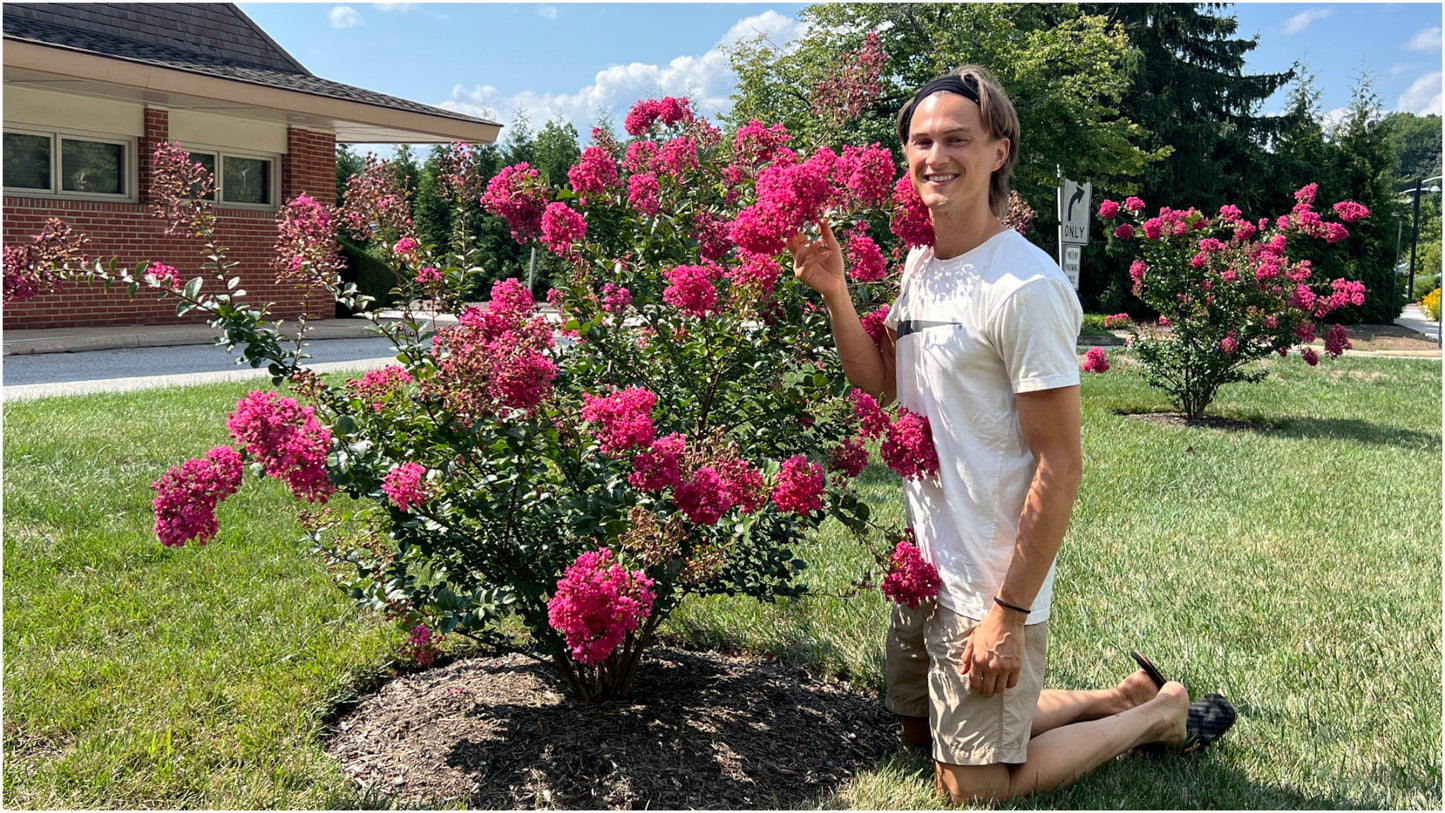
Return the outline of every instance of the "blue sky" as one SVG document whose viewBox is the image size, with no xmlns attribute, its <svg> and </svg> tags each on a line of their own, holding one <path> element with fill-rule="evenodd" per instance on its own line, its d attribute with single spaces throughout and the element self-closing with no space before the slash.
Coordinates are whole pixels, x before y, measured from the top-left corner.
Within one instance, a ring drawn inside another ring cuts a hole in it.
<svg viewBox="0 0 1445 813">
<path fill-rule="evenodd" d="M 618 126 L 634 101 L 660 95 L 690 95 L 699 110 L 713 116 L 725 109 L 735 79 L 719 46 L 761 32 L 780 45 L 799 35 L 797 13 L 805 4 L 709 3 L 535 3 L 240 3 L 240 7 L 283 47 L 317 76 L 510 124 L 519 108 L 526 110 L 534 130 L 549 119 L 571 121 L 585 139 L 599 109 L 607 108 Z M 1441 3 L 1242 3 L 1227 9 L 1239 19 L 1241 36 L 1259 35 L 1259 45 L 1248 57 L 1247 73 L 1278 72 L 1299 61 L 1314 77 L 1322 111 L 1332 115 L 1348 105 L 1356 79 L 1367 72 L 1386 112 L 1441 113 Z M 1286 104 L 1284 92 L 1267 102 L 1265 112 L 1277 112 Z"/>
</svg>

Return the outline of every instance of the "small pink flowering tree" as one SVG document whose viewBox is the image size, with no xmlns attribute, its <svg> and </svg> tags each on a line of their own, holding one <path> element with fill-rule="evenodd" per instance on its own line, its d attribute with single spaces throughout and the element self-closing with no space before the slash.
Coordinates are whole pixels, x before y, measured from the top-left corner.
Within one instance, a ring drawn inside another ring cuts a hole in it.
<svg viewBox="0 0 1445 813">
<path fill-rule="evenodd" d="M 516 240 L 539 243 L 571 269 L 542 308 L 516 279 L 495 284 L 485 305 L 469 304 L 465 295 L 480 274 L 462 234 L 444 251 L 417 242 L 385 165 L 369 161 L 339 209 L 302 196 L 280 213 L 273 274 L 310 290 L 321 290 L 369 319 L 395 345 L 398 364 L 335 384 L 305 368 L 305 320 L 289 338 L 263 307 L 250 305 L 215 234 L 215 216 L 195 191 L 210 181 L 174 144 L 156 151 L 157 183 L 169 192 L 158 214 L 203 241 L 203 274 L 187 280 L 174 266 L 144 262 L 132 272 L 96 264 L 82 276 L 176 299 L 178 313 L 202 311 L 252 366 L 267 365 L 282 392 L 253 392 L 239 403 L 226 422 L 235 443 L 177 467 L 156 480 L 156 531 L 166 546 L 203 543 L 217 535 L 216 507 L 239 488 L 244 467 L 283 481 L 301 503 L 309 541 L 350 596 L 410 628 L 409 650 L 432 659 L 443 636 L 462 635 L 549 661 L 580 699 L 603 700 L 626 692 L 659 623 L 689 595 L 800 596 L 808 590 L 794 546 L 829 516 L 861 536 L 870 533 L 869 511 L 848 484 L 869 463 L 868 441 L 879 441 L 886 464 L 908 477 L 935 476 L 938 465 L 927 420 L 904 410 L 887 414 L 868 395 L 847 389 L 817 297 L 793 279 L 783 242 L 823 216 L 841 225 L 860 302 L 890 299 L 903 246 L 932 241 L 927 215 L 887 149 L 875 145 L 793 151 L 784 128 L 752 122 L 728 138 L 692 110 L 686 98 L 639 102 L 627 119 L 626 144 L 598 135 L 560 187 L 547 187 L 525 163 L 504 169 L 479 193 L 484 208 L 506 220 Z M 383 319 L 339 276 L 335 240 L 340 231 L 385 245 L 401 284 L 402 319 Z M 925 598 L 932 582 L 917 554 L 888 550 L 877 558 L 903 578 L 901 596 Z M 34 251 L 27 266 L 16 251 L 17 288 L 43 265 Z M 452 181 L 457 190 L 483 188 L 462 169 Z M 885 306 L 867 316 L 879 337 Z"/>
<path fill-rule="evenodd" d="M 1164 390 L 1189 418 L 1199 418 L 1224 384 L 1260 381 L 1265 373 L 1252 363 L 1273 353 L 1286 356 L 1292 346 L 1315 341 L 1321 320 L 1343 306 L 1364 303 L 1364 284 L 1347 279 L 1315 280 L 1309 259 L 1301 259 L 1320 241 L 1333 244 L 1348 237 L 1347 227 L 1314 210 L 1315 183 L 1296 192 L 1297 203 L 1288 214 L 1251 223 L 1236 206 L 1224 206 L 1213 218 L 1197 211 L 1161 208 L 1155 217 L 1146 216 L 1144 202 L 1132 196 L 1123 203 L 1106 199 L 1098 212 L 1106 220 L 1123 219 L 1112 234 L 1117 239 L 1137 242 L 1139 255 L 1130 268 L 1134 294 L 1160 314 L 1158 326 L 1131 326 L 1133 348 L 1143 365 L 1147 383 Z M 1337 356 L 1350 346 L 1344 327 L 1336 323 L 1325 332 L 1324 348 L 1327 355 Z M 1364 206 L 1344 200 L 1331 208 L 1338 221 L 1355 222 L 1369 215 Z M 1299 352 L 1310 366 L 1318 362 L 1318 351 L 1304 346 Z"/>
</svg>

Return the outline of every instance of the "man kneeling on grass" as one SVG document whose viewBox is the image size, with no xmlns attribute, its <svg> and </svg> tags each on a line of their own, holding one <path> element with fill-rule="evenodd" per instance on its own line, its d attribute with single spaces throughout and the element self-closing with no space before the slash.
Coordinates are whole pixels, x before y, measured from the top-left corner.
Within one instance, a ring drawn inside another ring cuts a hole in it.
<svg viewBox="0 0 1445 813">
<path fill-rule="evenodd" d="M 1191 705 L 1185 686 L 1166 679 L 1138 652 L 1139 669 L 1110 690 L 1043 690 L 1054 564 L 1081 480 L 1079 368 L 1075 347 L 1083 313 L 1071 286 L 1050 257 L 1002 222 L 1019 141 L 1019 122 L 1011 101 L 990 71 L 969 65 L 925 84 L 899 113 L 897 128 L 912 183 L 930 213 L 935 245 L 910 252 L 881 345 L 869 338 L 851 301 L 840 247 L 827 222 L 820 222 L 818 240 L 795 234 L 789 241 L 796 277 L 822 295 L 847 377 L 856 387 L 929 418 L 940 465 L 937 477 L 906 481 L 908 517 L 923 556 L 938 569 L 943 584 L 935 600 L 893 610 L 887 644 L 888 706 L 902 715 L 905 742 L 933 750 L 938 788 L 956 803 L 1002 800 L 1065 786 L 1129 749 L 1152 743 L 1183 751 L 1196 750 L 1218 738 L 1234 721 L 1234 710 L 1222 696 L 1212 694 Z"/>
</svg>

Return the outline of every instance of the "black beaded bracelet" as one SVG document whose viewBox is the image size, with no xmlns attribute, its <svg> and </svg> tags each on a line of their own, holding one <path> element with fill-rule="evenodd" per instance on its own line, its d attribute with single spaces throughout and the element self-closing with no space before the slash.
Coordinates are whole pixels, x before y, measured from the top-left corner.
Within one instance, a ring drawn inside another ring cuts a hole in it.
<svg viewBox="0 0 1445 813">
<path fill-rule="evenodd" d="M 1007 609 L 1022 613 L 1026 615 L 1032 614 L 1030 610 L 1014 605 L 1004 601 L 1000 598 L 996 596 L 993 600 L 998 605 Z"/>
</svg>

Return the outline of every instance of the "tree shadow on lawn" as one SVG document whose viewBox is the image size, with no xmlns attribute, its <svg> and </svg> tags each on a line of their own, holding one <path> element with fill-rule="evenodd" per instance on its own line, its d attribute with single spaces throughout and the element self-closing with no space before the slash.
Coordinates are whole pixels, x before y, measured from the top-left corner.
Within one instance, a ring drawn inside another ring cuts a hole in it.
<svg viewBox="0 0 1445 813">
<path fill-rule="evenodd" d="M 1269 434 L 1306 440 L 1324 439 L 1337 440 L 1356 440 L 1374 445 L 1388 445 L 1410 450 L 1422 450 L 1439 449 L 1441 444 L 1441 434 L 1408 429 L 1357 419 L 1284 418 L 1278 422 Z"/>
<path fill-rule="evenodd" d="M 874 697 L 842 683 L 821 681 L 775 661 L 653 648 L 646 657 L 630 698 L 596 705 L 573 704 L 551 669 L 519 655 L 469 659 L 393 681 L 341 723 L 329 750 L 367 793 L 383 789 L 404 806 L 462 803 L 481 808 L 690 808 L 747 809 L 810 806 L 814 799 L 840 788 L 854 773 L 873 768 L 899 747 L 895 718 Z"/>
<path fill-rule="evenodd" d="M 1250 432 L 1275 437 L 1309 440 L 1356 440 L 1374 445 L 1387 445 L 1407 449 L 1429 450 L 1441 446 L 1441 434 L 1409 429 L 1357 419 L 1265 416 L 1253 415 L 1234 417 L 1207 415 L 1194 419 L 1187 418 L 1183 413 L 1119 409 L 1112 413 L 1122 417 L 1179 428 Z"/>
</svg>

